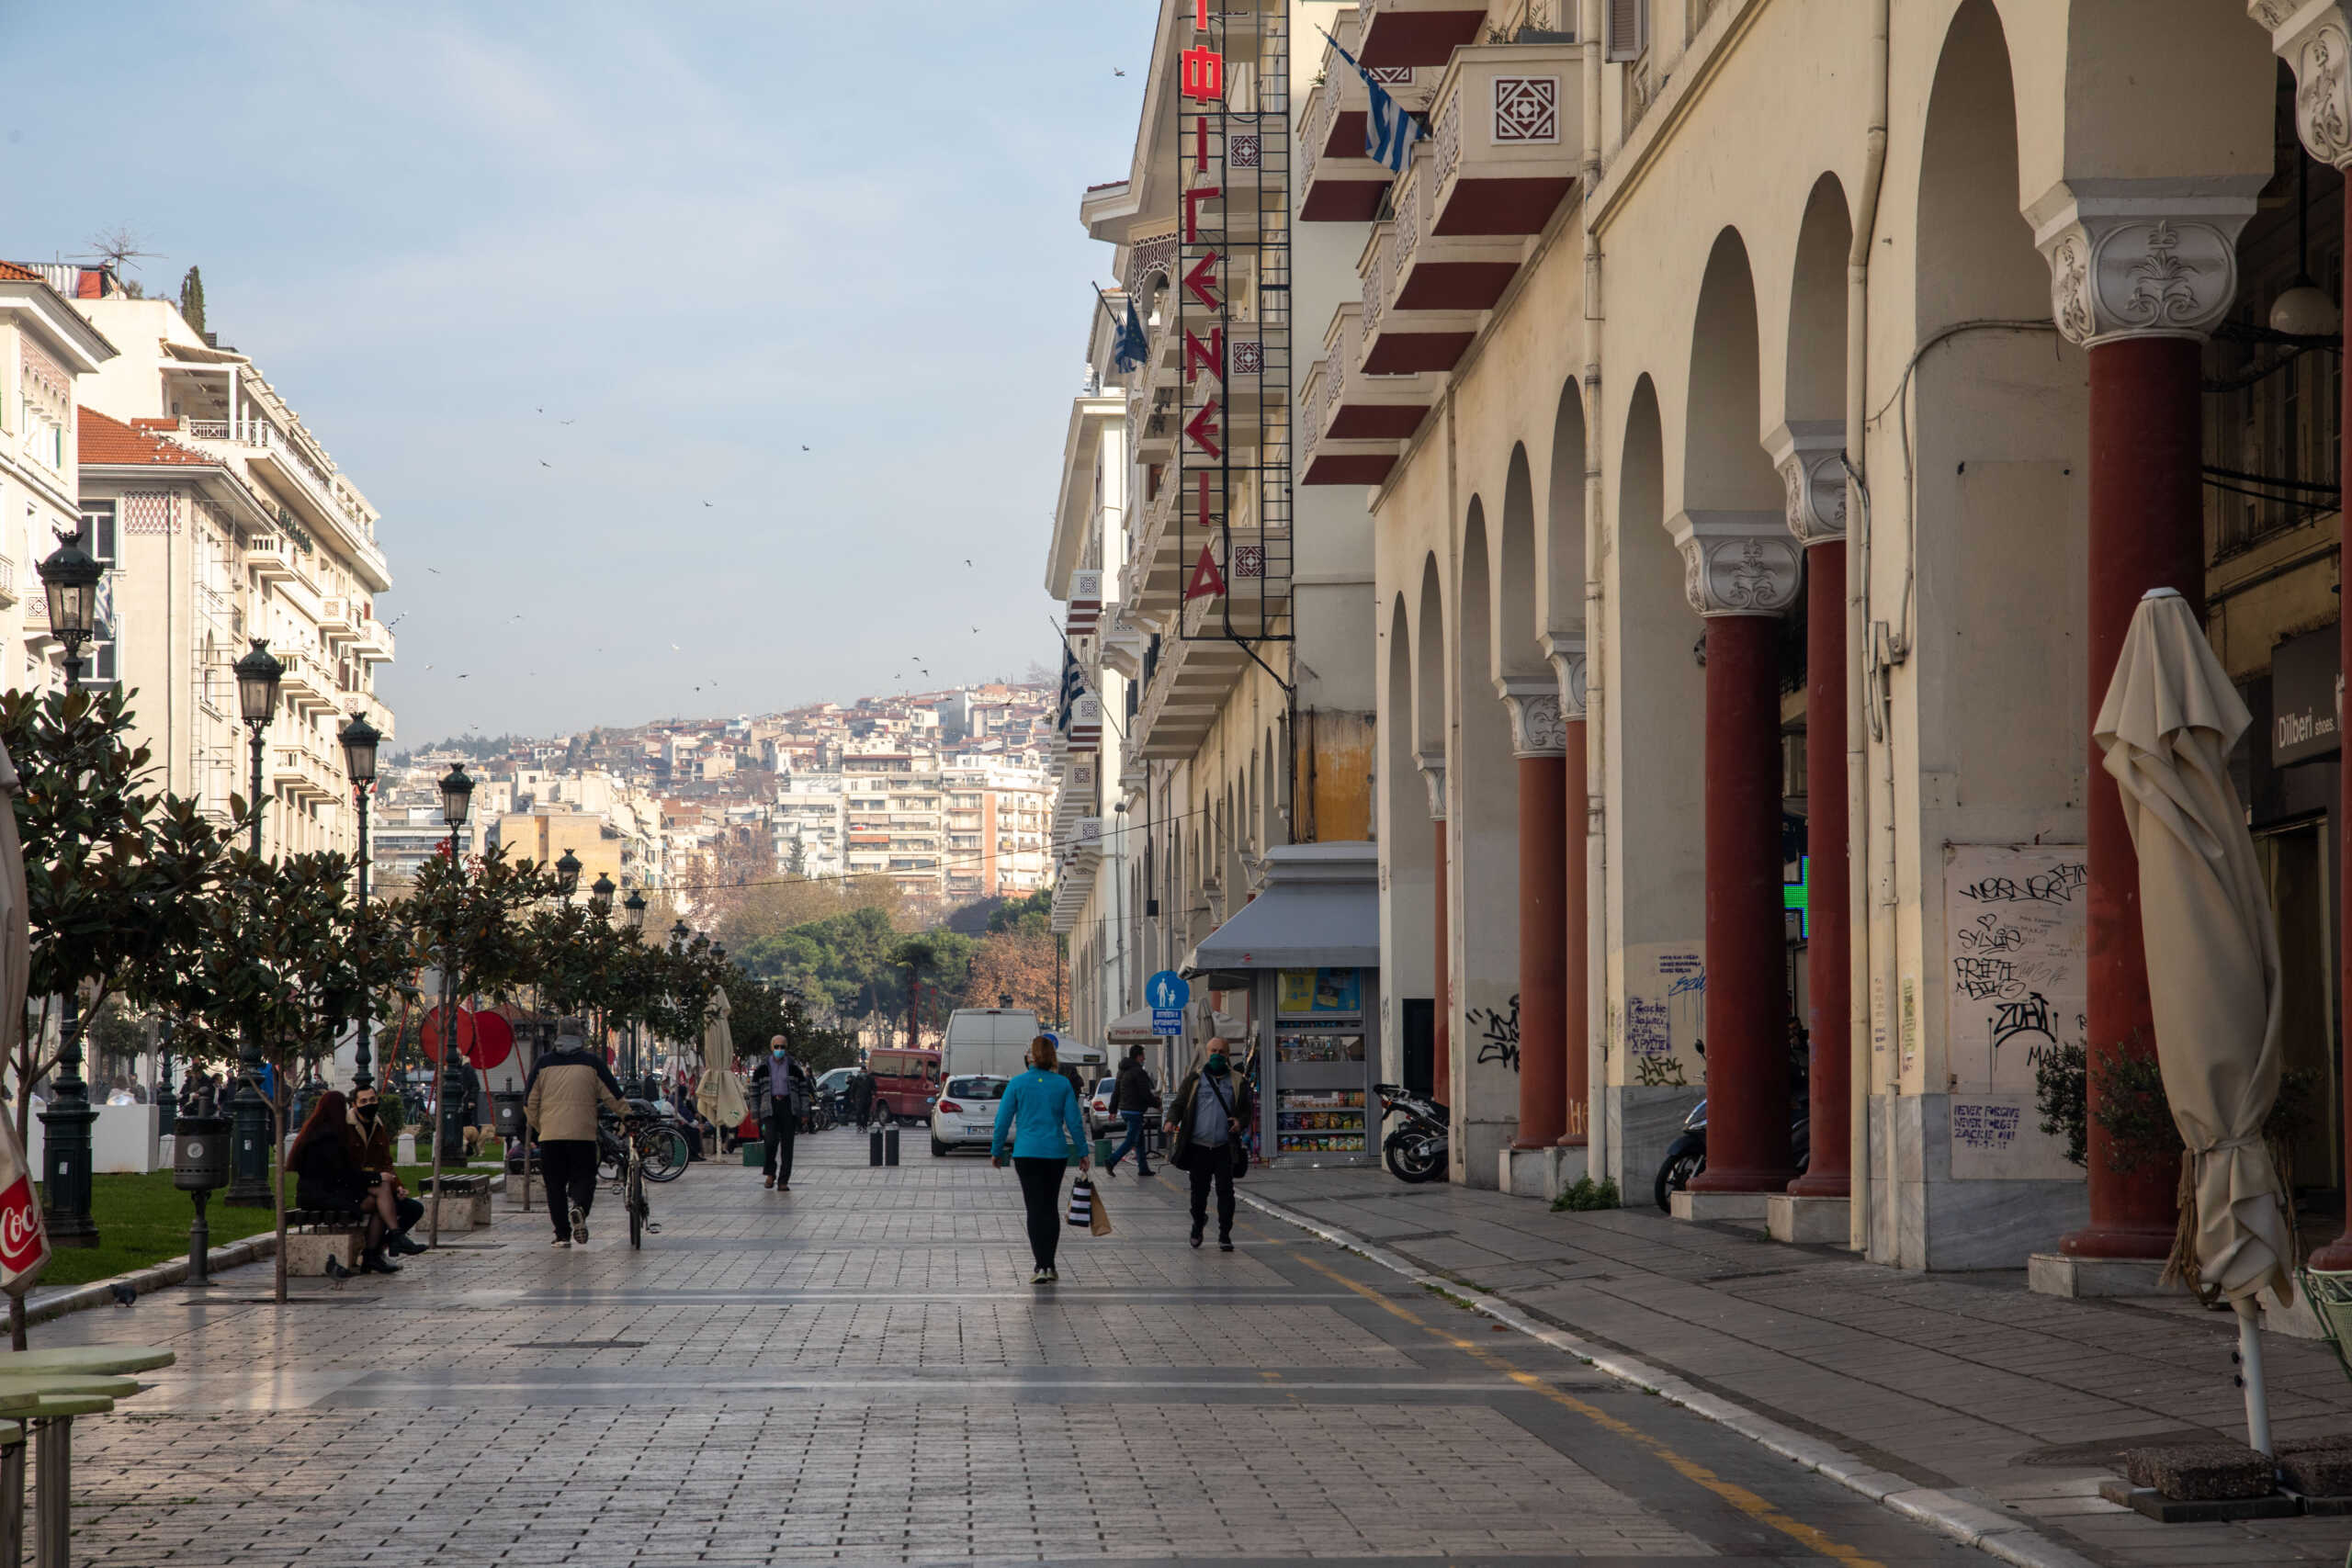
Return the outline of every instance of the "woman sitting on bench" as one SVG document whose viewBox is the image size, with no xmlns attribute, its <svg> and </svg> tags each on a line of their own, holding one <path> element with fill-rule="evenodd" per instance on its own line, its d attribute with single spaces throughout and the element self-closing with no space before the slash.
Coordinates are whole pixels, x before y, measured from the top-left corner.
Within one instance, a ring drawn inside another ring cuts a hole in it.
<svg viewBox="0 0 2352 1568">
<path fill-rule="evenodd" d="M 413 1227 L 424 1216 L 424 1204 L 405 1193 L 397 1172 L 391 1131 L 380 1119 L 378 1089 L 371 1086 L 356 1088 L 351 1096 L 351 1119 L 364 1145 L 361 1164 L 370 1184 L 371 1195 L 388 1230 L 383 1244 L 389 1252 L 404 1256 L 421 1254 L 429 1249 L 411 1237 Z"/>
<path fill-rule="evenodd" d="M 368 1145 L 352 1121 L 344 1094 L 331 1090 L 322 1095 L 300 1131 L 286 1163 L 297 1177 L 295 1208 L 348 1213 L 364 1226 L 361 1272 L 391 1273 L 400 1269 L 383 1255 L 383 1241 L 390 1224 L 385 1212 L 390 1201 L 389 1188 L 370 1179 L 364 1164 Z"/>
</svg>

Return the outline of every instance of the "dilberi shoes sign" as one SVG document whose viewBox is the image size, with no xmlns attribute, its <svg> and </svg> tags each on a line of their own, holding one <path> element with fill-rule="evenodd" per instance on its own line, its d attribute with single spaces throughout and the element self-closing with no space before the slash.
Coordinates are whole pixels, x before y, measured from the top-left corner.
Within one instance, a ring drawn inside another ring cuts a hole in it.
<svg viewBox="0 0 2352 1568">
<path fill-rule="evenodd" d="M 2339 755 L 2344 704 L 2344 687 L 2338 627 L 2333 626 L 2280 642 L 2273 651 L 2271 760 L 2274 767 Z"/>
</svg>

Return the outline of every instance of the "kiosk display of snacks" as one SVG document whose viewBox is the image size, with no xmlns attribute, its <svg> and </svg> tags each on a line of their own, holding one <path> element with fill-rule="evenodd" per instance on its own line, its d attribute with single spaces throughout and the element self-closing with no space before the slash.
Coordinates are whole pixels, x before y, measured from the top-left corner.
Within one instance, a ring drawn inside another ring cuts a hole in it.
<svg viewBox="0 0 2352 1568">
<path fill-rule="evenodd" d="M 1368 1043 L 1368 973 L 1356 967 L 1272 970 L 1261 976 L 1261 999 L 1272 1003 L 1261 1011 L 1272 1038 L 1262 1091 L 1272 1126 L 1261 1126 L 1261 1147 L 1269 1156 L 1317 1164 L 1349 1164 L 1368 1161 L 1376 1145 L 1371 1090 L 1374 1052 Z"/>
</svg>

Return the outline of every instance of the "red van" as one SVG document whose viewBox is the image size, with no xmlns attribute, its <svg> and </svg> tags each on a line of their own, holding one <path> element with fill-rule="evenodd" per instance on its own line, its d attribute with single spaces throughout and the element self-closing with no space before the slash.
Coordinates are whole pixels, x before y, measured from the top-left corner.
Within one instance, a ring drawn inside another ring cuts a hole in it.
<svg viewBox="0 0 2352 1568">
<path fill-rule="evenodd" d="M 929 1117 L 932 1102 L 938 1096 L 941 1074 L 941 1053 L 935 1049 L 876 1049 L 868 1056 L 867 1070 L 874 1077 L 877 1105 L 885 1107 L 894 1120 L 922 1121 Z"/>
</svg>

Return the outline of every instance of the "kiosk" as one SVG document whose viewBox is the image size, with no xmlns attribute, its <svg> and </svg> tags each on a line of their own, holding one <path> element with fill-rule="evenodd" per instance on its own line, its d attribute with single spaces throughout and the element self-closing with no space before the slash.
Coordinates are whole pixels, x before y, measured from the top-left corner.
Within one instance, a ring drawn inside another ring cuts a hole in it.
<svg viewBox="0 0 2352 1568">
<path fill-rule="evenodd" d="M 1280 1165 L 1361 1165 L 1375 1160 L 1379 1145 L 1378 1101 L 1372 1092 L 1379 1064 L 1377 852 L 1368 841 L 1272 847 L 1265 856 L 1265 888 L 1196 948 L 1183 973 L 1219 989 L 1242 989 L 1251 997 L 1248 1058 L 1255 1064 L 1259 1114 L 1256 1144 L 1262 1157 Z"/>
</svg>

